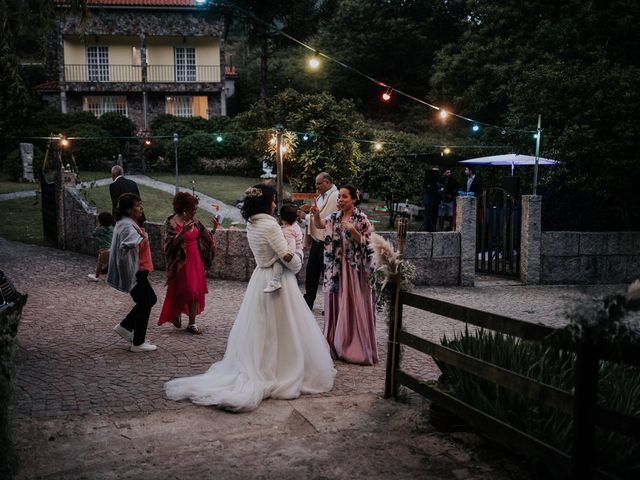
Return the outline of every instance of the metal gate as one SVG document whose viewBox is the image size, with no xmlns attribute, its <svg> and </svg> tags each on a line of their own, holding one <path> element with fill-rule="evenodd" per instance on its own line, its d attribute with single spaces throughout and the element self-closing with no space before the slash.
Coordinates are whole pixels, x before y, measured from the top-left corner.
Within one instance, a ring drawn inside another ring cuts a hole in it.
<svg viewBox="0 0 640 480">
<path fill-rule="evenodd" d="M 502 188 L 493 187 L 484 191 L 479 200 L 477 215 L 476 266 L 477 272 L 510 276 L 519 276 L 520 270 L 520 237 L 521 211 L 519 201 Z"/>
<path fill-rule="evenodd" d="M 55 158 L 55 153 L 50 155 L 52 148 L 52 141 L 50 140 L 46 150 L 41 172 L 40 173 L 41 195 L 43 230 L 43 237 L 57 245 L 58 243 L 58 236 L 57 215 L 58 203 L 56 197 L 56 186 L 55 181 L 48 181 L 47 175 L 53 176 L 54 180 L 59 168 L 59 159 Z"/>
</svg>

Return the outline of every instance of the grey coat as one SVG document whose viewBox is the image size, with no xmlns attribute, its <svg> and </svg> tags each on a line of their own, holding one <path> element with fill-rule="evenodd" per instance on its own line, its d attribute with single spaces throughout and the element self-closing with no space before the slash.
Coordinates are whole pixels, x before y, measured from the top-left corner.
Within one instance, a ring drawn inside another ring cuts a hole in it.
<svg viewBox="0 0 640 480">
<path fill-rule="evenodd" d="M 139 232 L 134 221 L 128 217 L 124 217 L 116 223 L 113 233 L 107 276 L 107 283 L 114 288 L 123 292 L 129 292 L 136 286 L 136 274 L 138 270 L 139 262 L 139 251 L 138 246 L 143 241 L 143 237 Z"/>
</svg>

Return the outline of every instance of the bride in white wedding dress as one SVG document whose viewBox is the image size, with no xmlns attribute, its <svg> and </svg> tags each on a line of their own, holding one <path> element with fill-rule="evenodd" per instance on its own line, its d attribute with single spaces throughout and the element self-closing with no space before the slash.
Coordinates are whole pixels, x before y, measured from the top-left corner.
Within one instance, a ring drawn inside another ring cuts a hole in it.
<svg viewBox="0 0 640 480">
<path fill-rule="evenodd" d="M 234 411 L 251 411 L 265 398 L 293 399 L 302 394 L 326 392 L 332 389 L 336 372 L 327 343 L 297 284 L 295 274 L 300 270 L 302 262 L 297 255 L 289 256 L 287 242 L 273 214 L 276 207 L 276 193 L 274 188 L 266 185 L 258 185 L 246 190 L 242 213 L 247 222 L 247 238 L 257 264 L 248 285 L 242 304 L 230 333 L 224 358 L 210 367 L 205 374 L 171 380 L 164 385 L 167 397 L 174 400 L 190 399 L 195 404 L 212 405 Z M 262 292 L 272 277 L 272 266 L 279 257 L 286 267 L 281 282 L 282 288 L 272 293 Z"/>
</svg>

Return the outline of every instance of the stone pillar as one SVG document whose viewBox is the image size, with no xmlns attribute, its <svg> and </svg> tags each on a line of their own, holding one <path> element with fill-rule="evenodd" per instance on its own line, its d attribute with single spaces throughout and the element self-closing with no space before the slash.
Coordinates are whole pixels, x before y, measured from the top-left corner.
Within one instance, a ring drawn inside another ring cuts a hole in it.
<svg viewBox="0 0 640 480">
<path fill-rule="evenodd" d="M 526 284 L 536 284 L 540 283 L 541 275 L 541 196 L 535 195 L 522 195 L 522 204 L 521 236 L 520 249 L 520 280 Z"/>
<path fill-rule="evenodd" d="M 474 286 L 475 274 L 476 246 L 476 237 L 477 199 L 474 197 L 457 197 L 456 202 L 456 230 L 460 235 L 460 286 Z"/>
</svg>

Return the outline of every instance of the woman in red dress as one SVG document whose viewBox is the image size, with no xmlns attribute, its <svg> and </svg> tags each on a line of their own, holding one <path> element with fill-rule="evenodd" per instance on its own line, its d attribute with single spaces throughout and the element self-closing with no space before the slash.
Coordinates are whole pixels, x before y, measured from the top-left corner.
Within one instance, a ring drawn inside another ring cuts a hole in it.
<svg viewBox="0 0 640 480">
<path fill-rule="evenodd" d="M 208 292 L 205 271 L 211 267 L 214 255 L 214 245 L 213 234 L 217 226 L 215 219 L 211 219 L 214 226 L 213 231 L 209 231 L 195 215 L 199 199 L 187 192 L 178 192 L 173 199 L 173 214 L 169 216 L 165 222 L 165 237 L 163 247 L 167 262 L 167 290 L 159 320 L 158 325 L 170 322 L 177 328 L 181 327 L 181 312 L 189 316 L 189 323 L 186 330 L 194 335 L 203 333 L 195 322 L 196 316 L 204 311 L 205 303 L 205 296 Z"/>
</svg>

